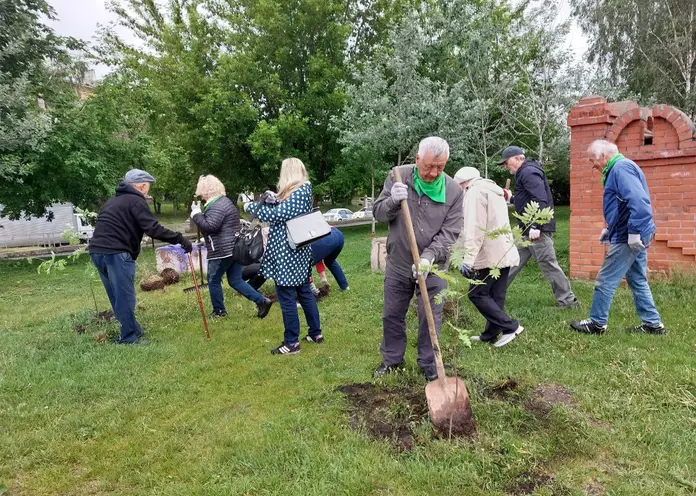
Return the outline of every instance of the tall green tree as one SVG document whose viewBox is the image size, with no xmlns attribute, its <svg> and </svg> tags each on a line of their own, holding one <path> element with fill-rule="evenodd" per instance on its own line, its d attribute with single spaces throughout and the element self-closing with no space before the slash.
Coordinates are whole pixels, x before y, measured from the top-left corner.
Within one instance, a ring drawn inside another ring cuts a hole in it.
<svg viewBox="0 0 696 496">
<path fill-rule="evenodd" d="M 610 69 L 614 86 L 625 86 L 628 91 L 638 95 L 645 101 L 657 101 L 677 106 L 696 119 L 696 4 L 690 0 L 575 0 L 573 4 L 575 17 L 591 40 L 589 54 L 590 61 L 605 65 Z"/>
<path fill-rule="evenodd" d="M 48 176 L 39 159 L 52 130 L 56 115 L 63 108 L 74 104 L 77 97 L 70 84 L 80 77 L 82 66 L 70 57 L 68 52 L 81 46 L 77 40 L 57 36 L 45 23 L 43 19 L 55 19 L 55 12 L 44 0 L 0 0 L 0 202 L 3 206 L 3 214 L 15 218 L 21 215 L 43 215 L 46 206 L 60 195 L 52 191 L 52 178 Z"/>
</svg>

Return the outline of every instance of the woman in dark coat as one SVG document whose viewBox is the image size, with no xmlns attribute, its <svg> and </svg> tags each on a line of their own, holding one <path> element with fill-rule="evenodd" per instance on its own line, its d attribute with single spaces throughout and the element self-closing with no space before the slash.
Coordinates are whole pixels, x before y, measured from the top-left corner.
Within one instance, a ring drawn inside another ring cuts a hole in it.
<svg viewBox="0 0 696 496">
<path fill-rule="evenodd" d="M 227 275 L 229 285 L 243 296 L 256 304 L 258 317 L 263 318 L 267 315 L 272 305 L 272 301 L 261 294 L 242 279 L 242 265 L 234 261 L 233 252 L 236 234 L 241 228 L 239 214 L 236 206 L 226 195 L 224 186 L 214 175 L 200 176 L 197 187 L 196 194 L 206 202 L 202 209 L 198 202 L 193 203 L 191 209 L 191 219 L 200 229 L 204 237 L 207 250 L 208 272 L 208 286 L 213 307 L 212 318 L 226 316 L 222 286 L 222 276 Z"/>
</svg>

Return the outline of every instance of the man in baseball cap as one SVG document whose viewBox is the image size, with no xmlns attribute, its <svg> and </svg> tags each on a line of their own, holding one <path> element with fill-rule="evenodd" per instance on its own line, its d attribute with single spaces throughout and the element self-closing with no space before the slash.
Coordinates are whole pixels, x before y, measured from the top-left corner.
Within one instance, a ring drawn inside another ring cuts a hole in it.
<svg viewBox="0 0 696 496">
<path fill-rule="evenodd" d="M 161 225 L 151 211 L 145 199 L 155 178 L 141 169 L 132 169 L 126 173 L 124 179 L 117 187 L 115 196 L 108 200 L 99 213 L 93 236 L 89 243 L 89 252 L 92 260 L 98 271 L 108 296 L 115 315 L 121 326 L 120 338 L 115 342 L 125 344 L 148 344 L 140 339 L 143 332 L 135 317 L 135 261 L 139 255 L 143 234 L 173 244 L 180 244 L 186 253 L 191 253 L 192 243 L 180 233 L 169 230 Z"/>
<path fill-rule="evenodd" d="M 533 243 L 519 249 L 520 263 L 509 271 L 508 286 L 532 257 L 536 260 L 541 272 L 550 284 L 556 300 L 556 307 L 561 308 L 578 308 L 579 303 L 571 288 L 570 282 L 557 261 L 553 238 L 557 226 L 554 218 L 548 224 L 525 226 L 522 221 L 517 220 L 521 228 L 525 229 L 524 237 Z M 529 202 L 537 202 L 540 209 L 554 206 L 551 190 L 544 171 L 539 163 L 530 158 L 525 158 L 524 150 L 517 146 L 508 146 L 502 153 L 502 160 L 497 163 L 516 176 L 514 196 L 509 190 L 504 190 L 505 199 L 514 205 L 515 209 L 519 214 L 523 214 Z"/>
</svg>

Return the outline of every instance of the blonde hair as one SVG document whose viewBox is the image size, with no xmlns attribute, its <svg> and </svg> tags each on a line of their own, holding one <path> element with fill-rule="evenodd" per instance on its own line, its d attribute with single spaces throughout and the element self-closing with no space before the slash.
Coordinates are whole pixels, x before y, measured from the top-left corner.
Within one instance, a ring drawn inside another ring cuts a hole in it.
<svg viewBox="0 0 696 496">
<path fill-rule="evenodd" d="M 296 158 L 289 158 L 282 161 L 279 180 L 277 184 L 278 198 L 281 202 L 286 199 L 295 191 L 304 184 L 308 182 L 308 177 L 306 169 L 302 161 Z"/>
<path fill-rule="evenodd" d="M 226 191 L 224 186 L 218 178 L 212 175 L 201 175 L 198 181 L 195 194 L 198 196 L 204 197 L 206 200 L 213 197 L 226 195 Z"/>
</svg>

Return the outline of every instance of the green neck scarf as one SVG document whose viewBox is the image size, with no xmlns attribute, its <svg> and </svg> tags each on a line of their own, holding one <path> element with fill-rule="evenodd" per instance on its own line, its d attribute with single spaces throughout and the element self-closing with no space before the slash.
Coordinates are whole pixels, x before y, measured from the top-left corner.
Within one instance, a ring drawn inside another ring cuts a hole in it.
<svg viewBox="0 0 696 496">
<path fill-rule="evenodd" d="M 221 198 L 222 195 L 218 195 L 209 199 L 205 204 L 203 210 L 205 211 L 216 201 L 220 198 Z"/>
<path fill-rule="evenodd" d="M 607 177 L 609 172 L 618 160 L 619 160 L 625 157 L 620 153 L 619 153 L 615 155 L 615 156 L 611 158 L 602 172 L 602 186 L 604 187 L 606 180 Z"/>
<path fill-rule="evenodd" d="M 423 181 L 418 174 L 418 168 L 417 165 L 414 169 L 413 181 L 414 179 L 414 188 L 418 194 L 422 196 L 424 194 L 433 201 L 439 203 L 445 203 L 446 195 L 445 196 L 446 188 L 445 176 L 442 172 L 435 181 L 428 183 Z"/>
</svg>

